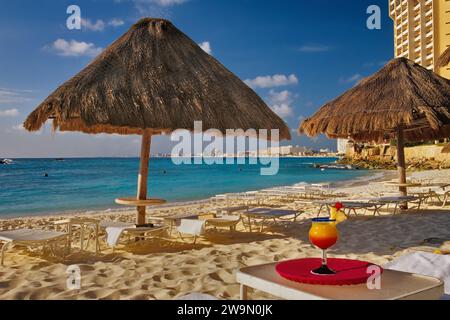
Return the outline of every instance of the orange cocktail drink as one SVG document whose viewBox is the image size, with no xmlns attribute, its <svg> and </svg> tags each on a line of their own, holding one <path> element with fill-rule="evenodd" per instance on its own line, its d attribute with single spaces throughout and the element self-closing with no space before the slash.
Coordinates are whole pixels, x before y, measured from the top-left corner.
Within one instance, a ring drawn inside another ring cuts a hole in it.
<svg viewBox="0 0 450 320">
<path fill-rule="evenodd" d="M 312 225 L 309 234 L 309 238 L 311 243 L 321 249 L 322 249 L 322 266 L 317 269 L 312 271 L 313 274 L 322 275 L 332 275 L 336 273 L 334 271 L 328 268 L 327 263 L 326 250 L 330 248 L 335 245 L 338 240 L 339 236 L 338 231 L 336 227 L 336 221 L 328 218 L 318 218 L 312 220 Z"/>
</svg>

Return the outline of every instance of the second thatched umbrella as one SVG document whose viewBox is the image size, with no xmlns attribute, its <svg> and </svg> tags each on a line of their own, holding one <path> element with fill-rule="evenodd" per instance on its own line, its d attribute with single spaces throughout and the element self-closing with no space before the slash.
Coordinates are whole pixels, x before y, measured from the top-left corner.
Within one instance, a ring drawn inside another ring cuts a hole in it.
<svg viewBox="0 0 450 320">
<path fill-rule="evenodd" d="M 397 139 L 397 153 L 400 184 L 406 184 L 406 175 L 404 145 L 404 141 L 422 141 L 450 137 L 450 80 L 445 79 L 415 63 L 405 58 L 399 58 L 393 60 L 378 72 L 372 76 L 363 80 L 357 85 L 336 99 L 326 104 L 312 117 L 302 122 L 298 132 L 313 136 L 324 134 L 331 138 L 347 138 L 361 142 L 380 142 Z M 400 192 L 406 195 L 406 188 L 400 186 Z"/>
<path fill-rule="evenodd" d="M 147 197 L 147 181 L 151 136 L 180 129 L 194 130 L 194 121 L 202 121 L 204 130 L 217 129 L 223 132 L 227 129 L 279 129 L 281 139 L 290 139 L 290 132 L 286 125 L 262 100 L 258 95 L 215 59 L 204 51 L 170 22 L 166 20 L 147 18 L 139 21 L 81 72 L 61 86 L 30 114 L 23 126 L 30 131 L 38 131 L 48 119 L 53 119 L 53 127 L 62 131 L 78 131 L 91 134 L 105 133 L 116 134 L 142 134 L 141 158 L 137 199 L 128 203 L 135 203 L 138 208 L 137 224 L 145 224 L 145 205 L 153 203 Z"/>
</svg>

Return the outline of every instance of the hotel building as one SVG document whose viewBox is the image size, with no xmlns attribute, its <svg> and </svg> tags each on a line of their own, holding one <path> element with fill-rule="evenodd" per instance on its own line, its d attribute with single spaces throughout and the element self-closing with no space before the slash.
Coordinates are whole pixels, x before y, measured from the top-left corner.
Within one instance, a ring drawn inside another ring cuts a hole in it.
<svg viewBox="0 0 450 320">
<path fill-rule="evenodd" d="M 450 0 L 389 0 L 389 13 L 394 22 L 394 41 L 395 57 L 405 57 L 433 71 L 446 78 L 450 79 L 450 67 L 440 68 L 437 65 L 438 58 L 450 45 Z"/>
</svg>

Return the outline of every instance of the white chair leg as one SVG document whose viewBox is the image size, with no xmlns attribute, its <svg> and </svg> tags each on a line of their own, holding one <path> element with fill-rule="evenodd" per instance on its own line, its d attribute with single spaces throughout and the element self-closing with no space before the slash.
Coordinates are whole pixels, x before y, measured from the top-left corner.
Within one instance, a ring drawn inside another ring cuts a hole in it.
<svg viewBox="0 0 450 320">
<path fill-rule="evenodd" d="M 444 209 L 447 204 L 449 196 L 449 193 L 446 193 L 444 196 L 443 202 L 443 206 L 442 206 Z"/>
<path fill-rule="evenodd" d="M 396 215 L 398 208 L 398 203 L 396 203 L 395 206 L 393 215 Z"/>
<path fill-rule="evenodd" d="M 4 244 L 1 251 L 1 266 L 4 266 L 4 256 L 7 249 L 9 248 L 10 244 L 9 242 L 5 243 Z"/>
<path fill-rule="evenodd" d="M 81 227 L 80 242 L 81 251 L 85 250 L 84 249 L 84 226 L 82 223 Z"/>
<path fill-rule="evenodd" d="M 96 224 L 95 231 L 95 243 L 96 249 L 95 253 L 97 254 L 100 250 L 99 231 L 99 226 L 100 225 Z"/>
</svg>

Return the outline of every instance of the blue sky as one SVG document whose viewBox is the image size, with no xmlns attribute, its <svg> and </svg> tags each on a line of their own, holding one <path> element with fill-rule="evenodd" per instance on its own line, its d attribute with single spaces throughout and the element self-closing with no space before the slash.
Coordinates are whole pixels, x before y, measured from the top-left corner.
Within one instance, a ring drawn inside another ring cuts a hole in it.
<svg viewBox="0 0 450 320">
<path fill-rule="evenodd" d="M 1 2 L 0 9 L 0 157 L 87 156 L 132 156 L 138 154 L 139 141 L 138 137 L 97 136 L 67 133 L 52 133 L 49 127 L 39 133 L 31 134 L 21 130 L 21 124 L 28 114 L 58 86 L 81 70 L 95 55 L 121 35 L 140 17 L 147 16 L 168 18 L 180 29 L 207 50 L 233 72 L 254 88 L 273 110 L 283 117 L 292 129 L 296 129 L 302 117 L 310 116 L 324 103 L 350 88 L 362 78 L 376 71 L 393 56 L 393 27 L 388 15 L 388 0 L 216 0 L 16 0 Z M 66 26 L 67 7 L 73 4 L 80 6 L 83 22 L 81 30 L 68 30 Z M 367 9 L 369 5 L 380 5 L 382 12 L 382 30 L 370 30 L 366 27 Z M 293 134 L 294 139 L 290 144 L 335 148 L 336 143 L 323 137 L 313 140 Z M 167 137 L 156 138 L 152 152 L 168 152 L 170 148 Z"/>
</svg>

